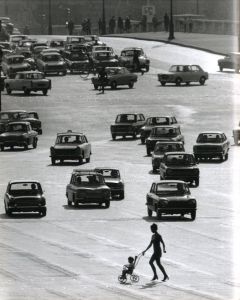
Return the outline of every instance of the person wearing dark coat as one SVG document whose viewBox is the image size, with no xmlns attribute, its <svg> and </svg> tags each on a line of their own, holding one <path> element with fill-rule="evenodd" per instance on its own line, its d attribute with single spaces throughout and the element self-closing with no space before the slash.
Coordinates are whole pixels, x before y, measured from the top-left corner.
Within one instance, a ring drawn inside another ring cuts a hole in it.
<svg viewBox="0 0 240 300">
<path fill-rule="evenodd" d="M 118 29 L 118 33 L 123 33 L 124 26 L 123 21 L 123 20 L 120 16 L 118 19 L 117 25 Z"/>
</svg>

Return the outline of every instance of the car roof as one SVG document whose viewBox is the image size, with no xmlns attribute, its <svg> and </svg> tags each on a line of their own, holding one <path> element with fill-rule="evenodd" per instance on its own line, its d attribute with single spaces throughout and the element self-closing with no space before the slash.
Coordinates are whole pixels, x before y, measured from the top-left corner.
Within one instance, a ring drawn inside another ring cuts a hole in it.
<svg viewBox="0 0 240 300">
<path fill-rule="evenodd" d="M 71 131 L 73 130 L 68 130 L 68 131 L 60 133 L 57 133 L 57 136 L 66 135 L 85 135 L 83 133 L 75 132 Z"/>
<path fill-rule="evenodd" d="M 185 154 L 190 155 L 194 155 L 192 153 L 183 151 L 177 151 L 173 152 L 165 152 L 166 157 L 168 155 L 181 155 Z"/>
<path fill-rule="evenodd" d="M 179 141 L 158 141 L 157 140 L 156 145 L 159 144 L 182 144 L 183 146 L 183 143 Z"/>
<path fill-rule="evenodd" d="M 169 125 L 163 125 L 155 126 L 151 129 L 162 128 L 180 128 L 180 125 L 178 124 L 173 124 Z"/>
<path fill-rule="evenodd" d="M 181 183 L 186 184 L 186 182 L 179 180 L 162 180 L 160 181 L 154 181 L 153 183 L 157 184 L 168 183 Z"/>
<path fill-rule="evenodd" d="M 175 116 L 163 115 L 165 116 L 152 116 L 147 118 L 147 119 L 158 118 L 173 118 L 174 117 L 175 119 Z"/>
<path fill-rule="evenodd" d="M 18 183 L 37 183 L 41 185 L 39 181 L 35 180 L 13 180 L 9 181 L 9 184 Z"/>
<path fill-rule="evenodd" d="M 16 121 L 14 122 L 9 122 L 8 125 L 15 124 L 29 125 L 30 123 L 27 121 Z"/>
<path fill-rule="evenodd" d="M 121 51 L 132 50 L 142 50 L 142 48 L 140 47 L 128 47 L 126 48 L 125 48 Z"/>
<path fill-rule="evenodd" d="M 52 54 L 59 56 L 61 56 L 59 52 L 55 51 L 57 52 L 52 52 L 54 51 L 50 52 L 52 51 L 48 52 L 41 52 L 42 57 L 43 56 L 45 56 L 54 55 Z"/>
<path fill-rule="evenodd" d="M 42 72 L 38 71 L 19 71 L 21 72 L 16 72 L 16 74 L 34 74 L 32 73 L 37 74 L 44 74 Z"/>
<path fill-rule="evenodd" d="M 4 113 L 15 113 L 26 112 L 26 110 L 10 110 L 6 111 L 2 111 L 0 112 L 1 114 Z"/>
<path fill-rule="evenodd" d="M 200 133 L 199 132 L 199 136 L 201 134 L 223 134 L 223 132 L 221 131 L 205 131 Z"/>
<path fill-rule="evenodd" d="M 143 113 L 120 113 L 122 114 L 118 114 L 117 116 L 122 115 L 135 115 L 142 114 L 143 116 Z"/>
<path fill-rule="evenodd" d="M 95 174 L 103 176 L 101 175 L 103 174 L 96 172 L 98 171 L 96 171 L 92 169 L 84 169 L 86 170 L 82 169 L 74 169 L 72 173 L 72 174 L 87 175 L 97 175 Z"/>
<path fill-rule="evenodd" d="M 24 56 L 20 54 L 11 54 L 7 55 L 7 58 L 17 57 L 21 57 L 24 58 Z"/>
<path fill-rule="evenodd" d="M 115 170 L 119 171 L 120 170 L 116 168 L 104 167 L 97 167 L 93 169 L 96 170 Z"/>
</svg>

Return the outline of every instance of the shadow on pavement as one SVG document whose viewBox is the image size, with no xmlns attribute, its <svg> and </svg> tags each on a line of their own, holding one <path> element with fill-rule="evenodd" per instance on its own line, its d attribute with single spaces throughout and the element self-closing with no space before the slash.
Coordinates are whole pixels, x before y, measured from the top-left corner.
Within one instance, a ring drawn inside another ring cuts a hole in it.
<svg viewBox="0 0 240 300">
<path fill-rule="evenodd" d="M 0 219 L 38 219 L 44 217 L 38 213 L 14 213 L 10 216 L 9 216 L 6 214 L 0 214 Z"/>
<path fill-rule="evenodd" d="M 99 206 L 101 205 L 95 204 L 89 205 L 81 204 L 83 205 L 79 204 L 77 207 L 73 206 L 63 205 L 62 207 L 67 210 L 88 210 L 92 209 L 90 210 L 99 209 L 105 209 L 107 208 L 103 205 Z"/>
<path fill-rule="evenodd" d="M 173 216 L 162 216 L 160 220 L 158 220 L 156 216 L 150 217 L 146 216 L 141 219 L 145 220 L 147 222 L 151 222 L 152 224 L 153 220 L 155 222 L 192 222 L 192 219 L 188 218 L 190 217 Z"/>
</svg>

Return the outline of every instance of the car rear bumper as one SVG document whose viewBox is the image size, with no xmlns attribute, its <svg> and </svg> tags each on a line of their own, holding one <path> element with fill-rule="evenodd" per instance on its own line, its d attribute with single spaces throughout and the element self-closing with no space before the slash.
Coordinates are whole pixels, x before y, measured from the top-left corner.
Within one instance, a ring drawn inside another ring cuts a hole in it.
<svg viewBox="0 0 240 300">
<path fill-rule="evenodd" d="M 46 206 L 9 206 L 8 209 L 11 212 L 46 212 L 47 210 Z"/>
<path fill-rule="evenodd" d="M 9 147 L 15 146 L 24 147 L 28 145 L 29 144 L 25 141 L 7 141 L 5 142 L 0 142 L 0 146 Z"/>
</svg>

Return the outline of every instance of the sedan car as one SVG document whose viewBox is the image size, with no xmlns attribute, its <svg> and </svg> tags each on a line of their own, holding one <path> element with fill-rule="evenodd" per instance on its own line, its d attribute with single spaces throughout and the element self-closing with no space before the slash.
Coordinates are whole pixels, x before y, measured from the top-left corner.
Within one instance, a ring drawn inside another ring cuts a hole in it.
<svg viewBox="0 0 240 300">
<path fill-rule="evenodd" d="M 159 182 L 153 182 L 150 191 L 146 197 L 147 203 L 146 201 L 148 216 L 151 217 L 153 212 L 156 212 L 157 218 L 161 219 L 163 214 L 168 215 L 178 214 L 182 216 L 182 217 L 186 214 L 190 214 L 193 221 L 196 217 L 197 203 L 196 199 L 191 195 L 188 185 L 184 181 L 170 180 L 164 180 Z"/>
<path fill-rule="evenodd" d="M 178 180 L 182 180 L 191 184 L 194 182 L 196 187 L 199 186 L 199 176 L 200 174 L 199 169 L 197 163 L 193 154 L 184 152 L 165 152 L 164 156 L 160 165 L 159 172 L 160 170 L 160 179 L 164 180 L 173 179 Z"/>
<path fill-rule="evenodd" d="M 177 122 L 176 118 L 172 116 L 159 116 L 157 117 L 151 117 L 147 118 L 146 122 L 140 131 L 141 139 L 142 144 L 144 144 L 146 139 L 148 138 L 151 132 L 152 128 L 157 126 L 164 125 L 169 125 L 176 124 Z"/>
<path fill-rule="evenodd" d="M 121 178 L 120 173 L 118 169 L 108 168 L 101 167 L 100 169 L 99 167 L 94 169 L 94 171 L 103 175 L 106 184 L 111 190 L 111 195 L 112 197 L 117 196 L 120 200 L 123 199 L 124 199 L 124 183 L 122 179 Z"/>
<path fill-rule="evenodd" d="M 219 132 L 209 131 L 207 132 L 203 132 L 199 134 L 196 143 L 193 147 L 193 152 L 197 160 L 218 158 L 222 161 L 227 160 L 228 158 L 228 154 L 230 147 L 230 143 L 226 136 L 223 132 Z"/>
<path fill-rule="evenodd" d="M 9 147 L 12 149 L 16 146 L 22 147 L 26 150 L 27 150 L 29 145 L 33 145 L 31 146 L 36 149 L 38 140 L 37 133 L 36 131 L 32 130 L 31 126 L 29 122 L 11 122 L 7 124 L 5 131 L 1 134 L 0 135 L 0 147 L 1 151 L 4 151 L 5 147 Z"/>
<path fill-rule="evenodd" d="M 110 204 L 111 195 L 111 191 L 109 187 L 105 183 L 103 175 L 92 170 L 74 170 L 72 174 L 70 182 L 66 188 L 66 195 L 68 202 L 68 206 L 74 205 L 76 208 L 80 204 L 86 204 L 95 203 L 101 206 L 104 202 L 106 208 L 109 208 Z"/>
<path fill-rule="evenodd" d="M 102 50 L 100 51 L 94 51 L 96 52 L 92 53 L 92 57 L 94 65 L 97 68 L 95 69 L 99 69 L 103 67 L 115 67 L 119 66 L 119 62 L 115 55 L 111 52 L 113 51 Z"/>
<path fill-rule="evenodd" d="M 138 67 L 134 65 L 134 61 L 133 59 L 137 52 L 140 66 L 141 69 L 145 69 L 147 73 L 149 70 L 150 65 L 150 61 L 149 59 L 144 52 L 142 48 L 136 47 L 130 47 L 128 48 L 124 48 L 121 52 L 121 54 L 119 58 L 120 65 L 125 67 L 131 70 L 136 70 L 137 68 Z"/>
<path fill-rule="evenodd" d="M 223 58 L 218 60 L 219 71 L 220 70 L 222 73 L 223 69 L 234 69 L 236 73 L 238 73 L 240 69 L 240 52 L 232 52 L 228 54 Z"/>
<path fill-rule="evenodd" d="M 25 61 L 25 57 L 22 55 L 10 54 L 12 55 L 7 55 L 3 57 L 2 64 L 2 69 L 4 74 L 11 78 L 15 78 L 14 77 L 17 72 L 24 71 L 29 71 L 31 70 L 31 66 L 26 62 Z"/>
<path fill-rule="evenodd" d="M 54 73 L 60 75 L 60 74 L 64 76 L 66 75 L 67 71 L 65 62 L 60 54 L 56 52 L 50 53 L 43 53 L 41 52 L 37 58 L 36 61 L 36 63 L 38 70 L 42 72 L 46 75 L 47 74 Z"/>
<path fill-rule="evenodd" d="M 208 79 L 208 73 L 203 70 L 199 65 L 174 65 L 172 66 L 171 66 L 168 72 L 158 74 L 158 82 L 159 80 L 161 84 L 163 87 L 167 83 L 174 83 L 178 86 L 182 85 L 180 84 L 185 82 L 187 86 L 188 85 L 192 82 L 198 82 L 201 84 L 199 85 L 204 85 L 206 80 Z"/>
<path fill-rule="evenodd" d="M 115 89 L 120 85 L 128 85 L 129 88 L 133 88 L 135 82 L 137 82 L 137 75 L 130 72 L 124 67 L 109 67 L 105 69 L 107 74 L 107 78 L 105 84 L 105 86 L 109 86 L 113 89 Z M 101 84 L 101 79 L 97 78 L 99 77 L 94 77 L 92 78 L 92 82 L 93 84 L 95 89 L 98 89 Z"/>
<path fill-rule="evenodd" d="M 91 150 L 91 145 L 84 134 L 76 132 L 72 132 L 71 130 L 66 131 L 68 132 L 62 133 L 58 133 L 57 136 L 56 140 L 55 145 L 50 148 L 50 155 L 52 164 L 55 165 L 57 159 L 58 160 L 62 163 L 66 160 L 78 160 L 80 164 L 85 158 L 86 162 L 90 162 Z"/>
<path fill-rule="evenodd" d="M 159 141 L 171 141 L 182 142 L 184 145 L 184 137 L 181 132 L 180 127 L 179 125 L 170 125 L 166 126 L 157 126 L 153 128 L 152 129 L 150 135 L 146 140 L 146 151 L 148 156 L 150 156 L 151 152 L 154 150 L 155 144 Z"/>
<path fill-rule="evenodd" d="M 10 181 L 8 184 L 4 199 L 5 210 L 6 214 L 10 216 L 14 212 L 38 212 L 42 216 L 46 216 L 47 209 L 45 197 L 40 183 L 37 181 Z"/>
</svg>

